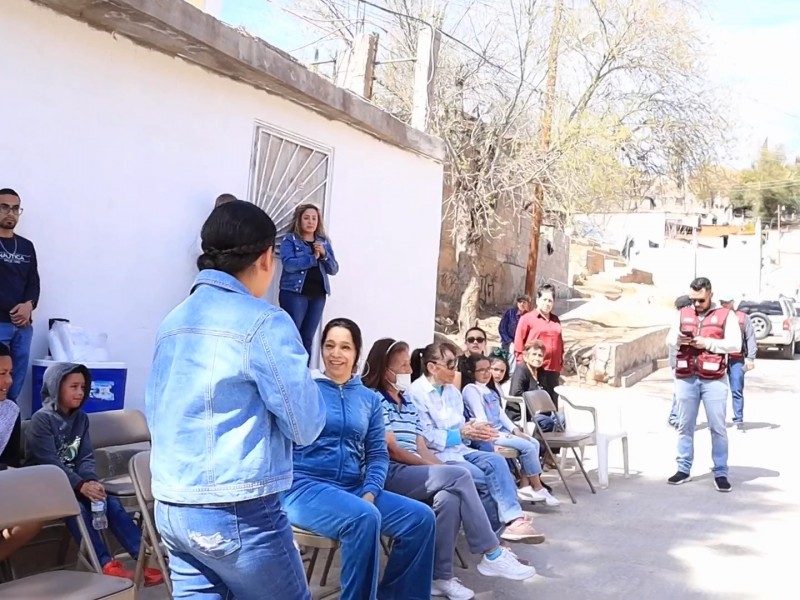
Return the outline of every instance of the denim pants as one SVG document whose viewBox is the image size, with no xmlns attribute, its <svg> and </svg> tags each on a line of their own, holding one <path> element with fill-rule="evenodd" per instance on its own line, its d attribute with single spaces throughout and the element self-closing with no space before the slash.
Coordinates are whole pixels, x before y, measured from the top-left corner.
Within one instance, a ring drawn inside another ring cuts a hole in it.
<svg viewBox="0 0 800 600">
<path fill-rule="evenodd" d="M 303 294 L 280 289 L 279 296 L 279 304 L 282 309 L 287 312 L 295 324 L 300 334 L 303 345 L 310 357 L 312 350 L 314 337 L 319 327 L 326 300 L 326 294 L 310 297 Z"/>
<path fill-rule="evenodd" d="M 712 380 L 705 380 L 694 376 L 686 378 L 676 378 L 675 387 L 679 408 L 678 470 L 690 474 L 694 455 L 694 436 L 699 407 L 702 401 L 705 410 L 712 441 L 712 456 L 715 477 L 727 477 L 728 440 L 725 421 L 727 400 L 729 387 L 727 378 Z"/>
<path fill-rule="evenodd" d="M 433 579 L 450 579 L 454 577 L 454 556 L 457 537 L 462 526 L 471 552 L 475 554 L 481 554 L 498 547 L 499 541 L 485 512 L 470 472 L 465 467 L 454 465 L 436 465 L 432 466 L 410 465 L 391 462 L 385 486 L 388 491 L 431 504 L 436 518 Z"/>
<path fill-rule="evenodd" d="M 673 367 L 672 372 L 673 382 L 673 387 L 672 402 L 668 420 L 669 424 L 673 425 L 677 425 L 679 422 L 679 409 L 677 400 L 677 396 L 675 391 L 676 387 L 675 381 L 676 381 L 675 373 L 675 369 Z"/>
<path fill-rule="evenodd" d="M 422 503 L 384 490 L 370 503 L 362 499 L 361 489 L 340 487 L 337 483 L 296 477 L 293 487 L 283 495 L 284 505 L 291 524 L 341 542 L 340 600 L 430 600 L 433 573 L 435 518 L 431 508 Z M 378 580 L 381 547 L 380 542 L 381 535 L 393 539 L 392 550 L 379 587 Z"/>
<path fill-rule="evenodd" d="M 266 597 L 290 600 L 310 600 L 311 596 L 306 581 L 300 556 L 293 543 L 291 528 L 276 494 L 241 502 L 209 505 L 179 505 L 156 502 L 156 524 L 169 553 L 169 564 L 174 599 L 211 600 L 259 600 Z"/>
<path fill-rule="evenodd" d="M 130 515 L 124 508 L 116 497 L 107 496 L 106 501 L 106 514 L 110 530 L 127 553 L 133 558 L 137 559 L 141 540 L 141 533 Z M 81 497 L 79 503 L 81 510 L 81 515 L 86 525 L 91 542 L 101 566 L 104 566 L 113 560 L 100 532 L 92 526 L 91 505 L 89 500 Z M 81 539 L 76 517 L 71 517 L 65 521 L 76 542 Z"/>
<path fill-rule="evenodd" d="M 745 378 L 745 363 L 742 359 L 729 362 L 728 369 L 729 381 L 732 400 L 733 418 L 733 423 L 743 423 L 743 404 L 744 402 L 743 393 Z"/>
<path fill-rule="evenodd" d="M 7 398 L 16 402 L 23 388 L 27 372 L 30 356 L 30 351 L 33 334 L 33 326 L 19 328 L 11 323 L 0 323 L 0 342 L 10 348 L 12 363 L 12 384 L 7 393 Z"/>
<path fill-rule="evenodd" d="M 501 437 L 494 442 L 496 446 L 500 446 L 514 449 L 519 452 L 518 460 L 521 466 L 523 475 L 528 476 L 534 476 L 542 474 L 542 469 L 539 457 L 540 449 L 540 445 L 537 440 L 518 437 L 513 435 L 508 437 Z"/>
<path fill-rule="evenodd" d="M 471 473 L 478 491 L 487 494 L 496 506 L 496 515 L 494 519 L 489 513 L 490 520 L 495 524 L 498 520 L 501 524 L 506 525 L 524 516 L 517 497 L 517 488 L 505 459 L 497 453 L 491 452 L 474 451 L 464 455 L 465 463 L 460 462 L 456 463 L 467 468 Z M 485 501 L 484 506 L 489 510 Z"/>
</svg>

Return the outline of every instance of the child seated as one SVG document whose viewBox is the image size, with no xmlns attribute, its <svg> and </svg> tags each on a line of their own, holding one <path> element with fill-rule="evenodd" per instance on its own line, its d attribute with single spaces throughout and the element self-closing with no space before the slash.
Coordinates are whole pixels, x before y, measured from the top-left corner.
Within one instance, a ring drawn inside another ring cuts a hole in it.
<svg viewBox="0 0 800 600">
<path fill-rule="evenodd" d="M 117 498 L 108 497 L 96 473 L 95 460 L 89 434 L 89 417 L 81 408 L 87 399 L 91 389 L 91 374 L 84 365 L 57 362 L 45 371 L 42 387 L 42 408 L 34 414 L 26 434 L 27 465 L 50 464 L 60 466 L 67 475 L 79 501 L 82 516 L 88 529 L 90 539 L 105 574 L 132 579 L 135 575 L 112 557 L 99 532 L 92 527 L 91 502 L 104 502 L 109 526 L 123 548 L 135 559 L 138 555 L 142 534 Z M 163 582 L 163 577 L 159 569 L 145 568 L 144 573 L 145 585 L 155 585 Z M 77 522 L 72 518 L 66 521 L 75 540 L 81 539 Z"/>
</svg>

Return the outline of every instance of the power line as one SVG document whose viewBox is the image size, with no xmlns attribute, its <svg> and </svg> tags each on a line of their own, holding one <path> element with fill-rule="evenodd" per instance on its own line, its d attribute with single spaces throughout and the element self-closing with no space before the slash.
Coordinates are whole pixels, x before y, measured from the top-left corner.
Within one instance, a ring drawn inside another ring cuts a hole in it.
<svg viewBox="0 0 800 600">
<path fill-rule="evenodd" d="M 480 58 L 484 62 L 515 79 L 520 82 L 525 83 L 520 76 L 510 72 L 502 66 L 497 64 L 492 61 L 483 53 L 473 48 L 466 43 L 445 31 L 418 17 L 405 13 L 395 11 L 373 3 L 368 0 L 358 0 L 358 2 L 396 16 L 409 19 L 423 24 L 438 32 L 443 36 L 457 43 Z"/>
</svg>

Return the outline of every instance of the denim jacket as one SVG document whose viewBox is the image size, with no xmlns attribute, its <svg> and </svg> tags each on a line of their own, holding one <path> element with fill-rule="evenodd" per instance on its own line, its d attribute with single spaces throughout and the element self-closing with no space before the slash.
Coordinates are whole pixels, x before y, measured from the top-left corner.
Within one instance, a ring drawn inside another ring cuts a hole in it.
<svg viewBox="0 0 800 600">
<path fill-rule="evenodd" d="M 360 376 L 356 375 L 344 385 L 338 385 L 317 371 L 315 377 L 326 406 L 326 424 L 316 441 L 303 447 L 297 447 L 294 454 L 295 476 L 297 480 L 306 477 L 329 482 L 349 489 L 356 488 L 360 496 L 370 491 L 376 498 L 381 493 L 387 475 L 389 459 L 386 443 L 382 399 L 380 395 L 362 384 Z"/>
<path fill-rule="evenodd" d="M 327 239 L 317 236 L 316 241 L 323 244 L 326 252 L 326 257 L 318 261 L 312 250 L 306 242 L 291 232 L 282 241 L 280 251 L 282 266 L 282 272 L 280 280 L 280 290 L 302 293 L 307 271 L 312 268 L 317 268 L 321 270 L 326 294 L 330 295 L 330 284 L 329 277 L 337 274 L 339 267 L 330 243 Z"/>
<path fill-rule="evenodd" d="M 159 328 L 152 368 L 145 395 L 146 414 L 152 440 L 152 493 L 157 500 L 177 504 L 206 504 L 239 502 L 280 492 L 292 484 L 292 442 L 303 445 L 313 442 L 325 424 L 325 403 L 307 367 L 307 357 L 294 324 L 284 311 L 250 294 L 236 278 L 216 270 L 202 270 L 196 278 L 190 296 L 169 313 Z"/>
</svg>

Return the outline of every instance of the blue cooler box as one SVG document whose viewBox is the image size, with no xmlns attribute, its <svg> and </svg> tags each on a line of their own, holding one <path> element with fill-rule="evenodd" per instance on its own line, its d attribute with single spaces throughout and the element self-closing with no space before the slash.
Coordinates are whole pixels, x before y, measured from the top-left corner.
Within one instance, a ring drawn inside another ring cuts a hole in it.
<svg viewBox="0 0 800 600">
<path fill-rule="evenodd" d="M 92 386 L 89 397 L 84 405 L 83 410 L 89 413 L 123 409 L 124 405 L 127 370 L 127 364 L 120 362 L 82 363 L 90 370 L 92 377 Z M 32 394 L 31 403 L 33 413 L 42 407 L 41 391 L 45 369 L 57 361 L 37 359 L 32 361 Z"/>
</svg>

